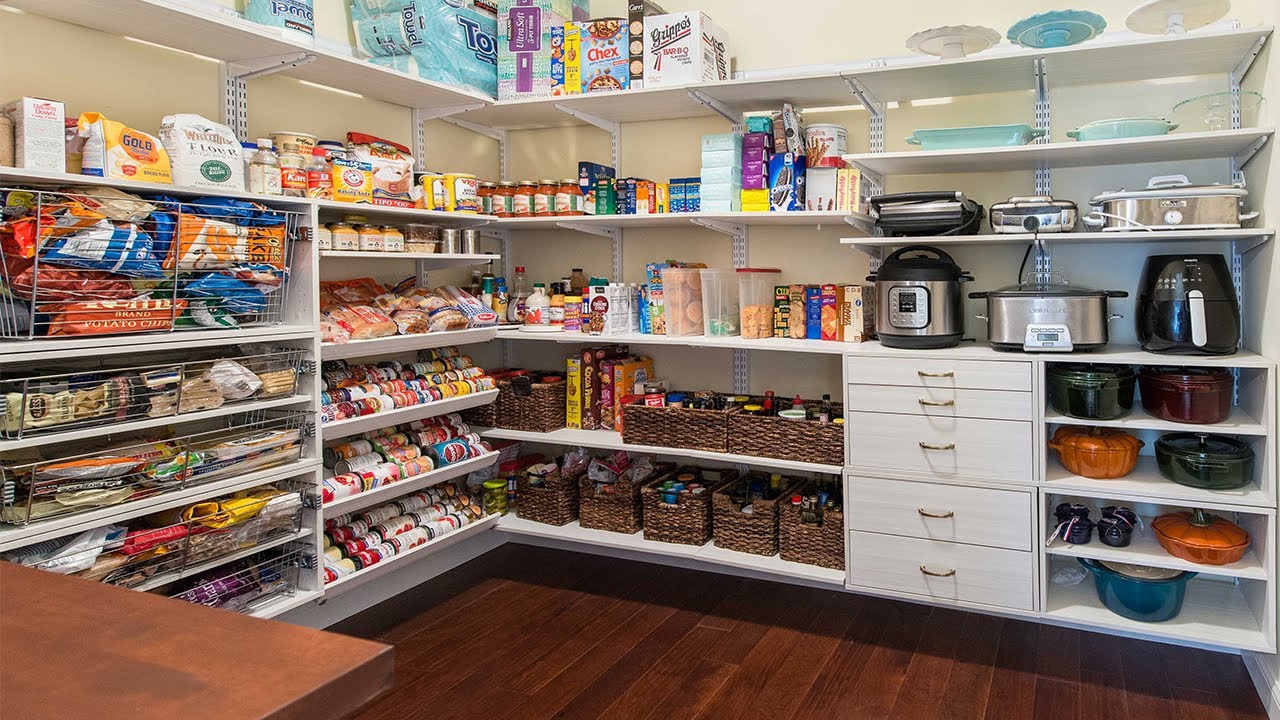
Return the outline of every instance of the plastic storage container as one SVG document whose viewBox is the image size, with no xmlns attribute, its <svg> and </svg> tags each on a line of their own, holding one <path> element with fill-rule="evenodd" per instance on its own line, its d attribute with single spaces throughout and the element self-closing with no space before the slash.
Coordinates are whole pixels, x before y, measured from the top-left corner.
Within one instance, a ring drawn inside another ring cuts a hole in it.
<svg viewBox="0 0 1280 720">
<path fill-rule="evenodd" d="M 773 336 L 773 311 L 775 287 L 780 283 L 781 271 L 775 268 L 743 268 L 736 271 L 739 289 L 740 321 L 740 333 L 743 338 L 752 339 L 768 338 Z"/>
<path fill-rule="evenodd" d="M 734 271 L 726 269 L 701 269 L 700 276 L 703 293 L 703 315 L 704 335 L 709 336 L 736 336 L 740 335 L 739 287 Z"/>
<path fill-rule="evenodd" d="M 662 275 L 666 328 L 666 335 L 671 336 L 697 336 L 704 334 L 703 301 L 703 293 L 700 268 L 663 268 Z"/>
</svg>

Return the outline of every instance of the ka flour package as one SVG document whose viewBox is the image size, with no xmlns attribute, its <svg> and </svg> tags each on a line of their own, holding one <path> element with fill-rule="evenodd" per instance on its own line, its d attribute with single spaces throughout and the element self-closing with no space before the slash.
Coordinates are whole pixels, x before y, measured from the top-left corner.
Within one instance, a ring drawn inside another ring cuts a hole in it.
<svg viewBox="0 0 1280 720">
<path fill-rule="evenodd" d="M 497 25 L 496 6 L 486 0 L 351 0 L 351 16 L 359 50 L 370 57 L 372 63 L 429 80 L 476 90 L 495 97 L 497 91 Z"/>
</svg>

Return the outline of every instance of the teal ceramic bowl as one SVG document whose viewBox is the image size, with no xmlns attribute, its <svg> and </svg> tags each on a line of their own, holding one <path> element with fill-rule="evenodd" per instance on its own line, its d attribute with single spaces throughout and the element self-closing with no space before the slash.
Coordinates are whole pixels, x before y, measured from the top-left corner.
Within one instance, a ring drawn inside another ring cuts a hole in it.
<svg viewBox="0 0 1280 720">
<path fill-rule="evenodd" d="M 1088 123 L 1066 133 L 1068 137 L 1081 141 L 1109 140 L 1164 135 L 1179 127 L 1178 123 L 1172 122 L 1163 118 L 1149 117 L 1132 117 L 1100 120 Z"/>
<path fill-rule="evenodd" d="M 925 150 L 941 150 L 1017 146 L 1024 145 L 1035 139 L 1043 136 L 1047 133 L 1047 129 L 1033 128 L 1025 123 L 1014 125 L 982 126 L 928 129 L 917 130 L 905 140 L 908 144 L 921 146 Z"/>
</svg>

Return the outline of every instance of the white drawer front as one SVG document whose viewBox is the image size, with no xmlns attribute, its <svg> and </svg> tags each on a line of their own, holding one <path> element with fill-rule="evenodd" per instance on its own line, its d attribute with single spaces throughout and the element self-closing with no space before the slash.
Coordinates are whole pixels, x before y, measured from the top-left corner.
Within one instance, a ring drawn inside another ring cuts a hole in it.
<svg viewBox="0 0 1280 720">
<path fill-rule="evenodd" d="M 849 477 L 847 493 L 853 512 L 847 515 L 850 530 L 880 533 L 1030 551 L 1033 547 L 1032 535 L 1033 497 L 1031 493 L 930 483 L 860 477 Z"/>
<path fill-rule="evenodd" d="M 1033 611 L 1033 574 L 1035 553 L 851 531 L 849 537 L 849 584 L 885 590 Z"/>
<path fill-rule="evenodd" d="M 848 385 L 847 411 L 911 414 L 947 418 L 962 417 L 1032 421 L 1034 413 L 1032 395 L 1024 392 L 992 390 L 979 390 L 944 387 L 918 387 L 875 385 Z"/>
<path fill-rule="evenodd" d="M 1032 390 L 1032 364 L 1028 362 L 1000 361 L 969 361 L 913 357 L 899 358 L 849 358 L 847 362 L 847 379 L 850 384 L 894 385 L 918 387 L 1006 390 L 1028 392 Z"/>
<path fill-rule="evenodd" d="M 848 414 L 850 453 L 849 463 L 853 466 L 880 469 L 902 469 L 944 477 L 965 477 L 1029 483 L 1033 482 L 1033 423 L 963 418 L 938 418 L 921 416 L 855 412 Z"/>
</svg>

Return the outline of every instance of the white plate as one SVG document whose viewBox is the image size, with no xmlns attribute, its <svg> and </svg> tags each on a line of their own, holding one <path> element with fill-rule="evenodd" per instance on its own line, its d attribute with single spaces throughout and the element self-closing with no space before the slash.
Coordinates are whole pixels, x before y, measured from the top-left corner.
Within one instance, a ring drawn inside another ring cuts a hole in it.
<svg viewBox="0 0 1280 720">
<path fill-rule="evenodd" d="M 1126 26 L 1133 31 L 1146 34 L 1163 35 L 1179 35 L 1208 25 L 1221 19 L 1229 12 L 1231 5 L 1230 0 L 1147 0 L 1134 9 L 1126 18 Z"/>
<path fill-rule="evenodd" d="M 906 42 L 907 48 L 915 52 L 937 56 L 943 59 L 956 59 L 987 50 L 1002 41 L 998 31 L 982 26 L 945 26 L 925 30 L 917 33 L 908 38 Z"/>
</svg>

